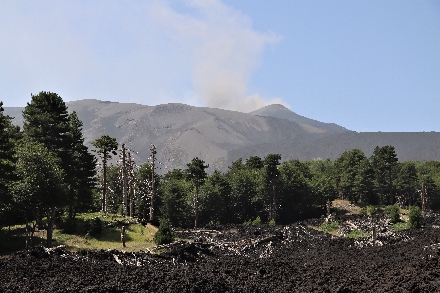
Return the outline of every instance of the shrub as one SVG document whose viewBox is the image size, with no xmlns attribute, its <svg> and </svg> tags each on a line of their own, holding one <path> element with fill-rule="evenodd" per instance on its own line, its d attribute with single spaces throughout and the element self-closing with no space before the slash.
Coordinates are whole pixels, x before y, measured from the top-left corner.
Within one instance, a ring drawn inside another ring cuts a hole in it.
<svg viewBox="0 0 440 293">
<path fill-rule="evenodd" d="M 273 219 L 269 221 L 268 225 L 271 226 L 275 226 L 276 224 L 275 219 L 274 221 Z"/>
<path fill-rule="evenodd" d="M 162 220 L 160 223 L 158 230 L 155 234 L 153 240 L 156 245 L 167 244 L 171 243 L 174 241 L 175 237 L 174 232 L 172 229 L 168 220 Z"/>
<path fill-rule="evenodd" d="M 261 218 L 259 216 L 253 221 L 252 222 L 253 227 L 254 226 L 258 225 L 262 223 Z"/>
<path fill-rule="evenodd" d="M 98 217 L 91 219 L 89 223 L 89 234 L 93 236 L 97 236 L 97 235 L 101 234 L 101 233 L 103 229 L 103 225 L 102 220 Z"/>
<path fill-rule="evenodd" d="M 398 223 L 400 220 L 400 208 L 396 205 L 394 205 L 390 207 L 389 210 L 390 219 L 392 223 Z"/>
<path fill-rule="evenodd" d="M 68 218 L 63 222 L 62 226 L 63 230 L 63 233 L 69 234 L 73 234 L 73 233 L 77 232 L 77 222 L 75 218 L 72 219 Z"/>
<path fill-rule="evenodd" d="M 243 223 L 244 226 L 254 226 L 258 225 L 262 223 L 261 219 L 259 216 L 254 220 L 248 220 Z"/>
<path fill-rule="evenodd" d="M 373 215 L 377 213 L 377 208 L 374 206 L 372 205 L 367 207 L 367 211 L 366 211 L 368 215 Z"/>
<path fill-rule="evenodd" d="M 423 220 L 423 217 L 421 209 L 417 206 L 412 206 L 409 211 L 409 219 L 408 223 L 410 228 L 420 228 Z"/>
<path fill-rule="evenodd" d="M 243 225 L 246 226 L 251 226 L 252 225 L 252 221 L 250 220 L 248 220 L 244 222 Z"/>
<path fill-rule="evenodd" d="M 367 213 L 367 209 L 368 208 L 364 207 L 360 209 L 359 213 L 362 215 L 366 215 Z"/>
</svg>

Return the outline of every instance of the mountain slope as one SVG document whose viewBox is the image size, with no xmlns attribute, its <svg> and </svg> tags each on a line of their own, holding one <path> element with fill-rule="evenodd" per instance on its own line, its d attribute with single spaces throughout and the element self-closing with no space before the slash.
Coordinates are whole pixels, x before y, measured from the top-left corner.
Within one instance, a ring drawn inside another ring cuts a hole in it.
<svg viewBox="0 0 440 293">
<path fill-rule="evenodd" d="M 272 104 L 259 109 L 249 113 L 249 114 L 261 116 L 268 116 L 278 118 L 285 119 L 301 124 L 307 131 L 312 132 L 318 133 L 331 132 L 342 132 L 349 131 L 343 127 L 333 123 L 326 123 L 315 120 L 299 115 L 282 105 L 278 104 Z"/>
<path fill-rule="evenodd" d="M 336 159 L 342 152 L 355 148 L 361 149 L 370 157 L 375 146 L 394 145 L 400 161 L 411 160 L 440 160 L 440 133 L 358 133 L 351 131 L 342 131 L 339 125 L 333 130 L 328 124 L 317 121 L 313 125 L 305 124 L 308 120 L 298 123 L 287 119 L 268 116 L 259 116 L 232 111 L 201 107 L 195 107 L 178 103 L 153 106 L 146 106 L 137 104 L 106 102 L 95 100 L 81 100 L 67 103 L 69 112 L 75 111 L 84 124 L 83 131 L 86 145 L 91 149 L 91 142 L 102 135 L 107 134 L 117 139 L 118 143 L 125 143 L 129 149 L 138 152 L 133 156 L 137 164 L 145 163 L 150 156 L 150 145 L 155 144 L 158 150 L 157 157 L 161 167 L 160 174 L 175 168 L 186 168 L 186 164 L 194 157 L 199 157 L 211 166 L 208 171 L 218 170 L 226 171 L 231 162 L 241 157 L 244 161 L 250 156 L 256 155 L 263 157 L 270 153 L 280 153 L 283 160 L 295 159 L 306 160 L 318 158 Z M 5 114 L 15 116 L 13 123 L 22 126 L 21 108 L 5 108 Z M 286 110 L 296 115 L 288 109 L 274 108 L 280 113 L 292 116 Z"/>
</svg>

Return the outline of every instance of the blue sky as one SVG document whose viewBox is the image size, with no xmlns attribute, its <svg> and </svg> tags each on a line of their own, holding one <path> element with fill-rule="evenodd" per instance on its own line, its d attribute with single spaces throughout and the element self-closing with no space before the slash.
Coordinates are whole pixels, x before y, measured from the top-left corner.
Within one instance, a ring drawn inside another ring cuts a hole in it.
<svg viewBox="0 0 440 293">
<path fill-rule="evenodd" d="M 440 1 L 373 0 L 363 1 L 265 1 L 261 0 L 127 1 L 0 1 L 0 99 L 6 107 L 25 106 L 30 100 L 30 94 L 45 91 L 57 92 L 66 102 L 89 98 L 119 102 L 130 102 L 148 105 L 176 102 L 248 112 L 272 103 L 281 103 L 300 115 L 325 122 L 332 122 L 358 132 L 371 131 L 440 131 Z"/>
</svg>

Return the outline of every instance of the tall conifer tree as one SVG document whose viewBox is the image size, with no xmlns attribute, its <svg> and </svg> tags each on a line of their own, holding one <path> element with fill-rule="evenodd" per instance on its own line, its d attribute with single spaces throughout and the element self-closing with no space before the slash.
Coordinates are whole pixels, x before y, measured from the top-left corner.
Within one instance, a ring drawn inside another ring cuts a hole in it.
<svg viewBox="0 0 440 293">
<path fill-rule="evenodd" d="M 12 198 L 8 188 L 11 184 L 14 179 L 14 165 L 15 161 L 14 154 L 14 133 L 16 129 L 12 126 L 11 122 L 12 118 L 4 114 L 3 104 L 0 100 L 0 222 L 2 217 L 6 212 L 6 211 L 10 210 Z"/>
<path fill-rule="evenodd" d="M 69 168 L 65 171 L 68 175 L 67 180 L 69 184 L 69 199 L 68 203 L 69 209 L 69 218 L 71 219 L 75 217 L 76 212 L 87 207 L 92 205 L 92 189 L 94 188 L 96 181 L 96 158 L 88 150 L 87 146 L 84 145 L 84 140 L 82 132 L 83 123 L 78 117 L 75 111 L 69 115 L 69 127 L 68 140 L 71 144 L 68 150 L 70 160 Z"/>
<path fill-rule="evenodd" d="M 90 201 L 93 184 L 93 179 L 95 175 L 95 162 L 94 158 L 88 151 L 81 133 L 82 123 L 78 118 L 75 112 L 69 115 L 67 110 L 67 106 L 59 95 L 55 93 L 41 91 L 38 95 L 32 95 L 32 101 L 28 103 L 23 112 L 24 123 L 23 126 L 24 139 L 25 141 L 42 143 L 47 149 L 61 159 L 61 166 L 65 174 L 65 181 L 68 200 L 66 201 L 69 207 L 69 215 L 71 219 L 74 215 L 74 213 L 80 202 L 86 199 Z"/>
</svg>

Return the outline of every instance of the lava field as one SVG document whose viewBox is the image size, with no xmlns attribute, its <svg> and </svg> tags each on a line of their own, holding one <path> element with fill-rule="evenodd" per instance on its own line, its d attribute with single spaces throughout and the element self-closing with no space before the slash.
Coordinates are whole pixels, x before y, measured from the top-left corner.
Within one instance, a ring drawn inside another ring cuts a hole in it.
<svg viewBox="0 0 440 293">
<path fill-rule="evenodd" d="M 286 226 L 225 226 L 202 230 L 178 230 L 176 235 L 180 240 L 166 246 L 158 247 L 156 252 L 125 253 L 118 251 L 83 251 L 72 253 L 61 247 L 49 249 L 38 247 L 30 251 L 22 251 L 0 260 L 0 292 L 440 292 L 440 218 L 434 214 L 426 217 L 424 228 L 392 233 L 387 218 L 373 218 L 366 216 L 345 216 L 339 219 L 342 234 L 354 228 L 371 232 L 372 224 L 378 228 L 376 240 L 370 238 L 354 239 L 335 236 L 314 230 L 309 226 L 319 226 L 323 220 L 310 220 Z"/>
</svg>

